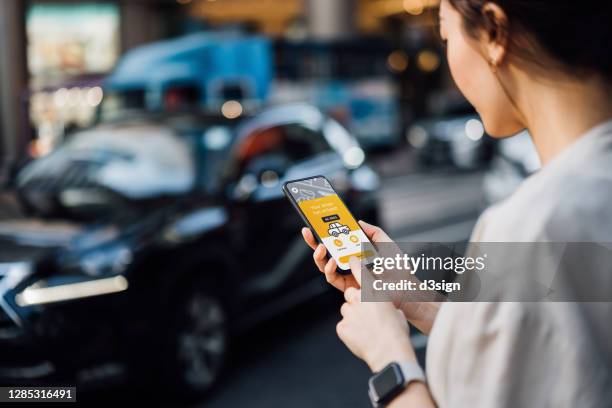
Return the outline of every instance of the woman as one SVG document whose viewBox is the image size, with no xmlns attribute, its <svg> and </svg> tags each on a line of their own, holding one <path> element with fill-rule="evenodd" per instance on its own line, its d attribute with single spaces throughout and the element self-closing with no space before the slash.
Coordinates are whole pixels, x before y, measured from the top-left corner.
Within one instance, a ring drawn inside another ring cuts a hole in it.
<svg viewBox="0 0 612 408">
<path fill-rule="evenodd" d="M 493 242 L 612 242 L 612 22 L 612 6 L 609 1 L 589 0 L 442 0 L 440 8 L 440 32 L 447 45 L 448 61 L 453 78 L 462 92 L 478 111 L 489 135 L 504 138 L 528 128 L 544 168 L 529 178 L 513 196 L 485 212 L 473 233 L 472 241 Z M 335 261 L 326 259 L 326 249 L 315 241 L 309 229 L 303 229 L 304 240 L 314 249 L 314 260 L 330 284 L 343 291 L 346 302 L 341 309 L 342 319 L 336 328 L 340 339 L 375 372 L 391 362 L 416 361 L 408 336 L 406 319 L 430 336 L 427 359 L 427 382 L 412 382 L 390 402 L 391 406 L 539 407 L 552 406 L 583 407 L 612 406 L 611 368 L 612 354 L 611 303 L 409 303 L 398 309 L 392 304 L 361 302 L 358 261 L 352 260 L 353 276 L 337 275 Z M 387 235 L 377 227 L 361 222 L 362 227 L 373 242 L 390 241 Z"/>
</svg>

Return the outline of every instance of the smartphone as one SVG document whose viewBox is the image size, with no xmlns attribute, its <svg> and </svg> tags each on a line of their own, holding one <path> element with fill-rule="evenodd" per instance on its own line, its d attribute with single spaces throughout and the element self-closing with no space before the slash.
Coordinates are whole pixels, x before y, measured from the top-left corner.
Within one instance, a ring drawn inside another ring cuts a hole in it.
<svg viewBox="0 0 612 408">
<path fill-rule="evenodd" d="M 363 260 L 368 264 L 372 262 L 375 254 L 373 245 L 328 180 L 322 176 L 314 176 L 307 178 L 289 181 L 283 184 L 282 190 L 299 214 L 306 225 L 313 233 L 316 239 L 326 247 L 328 253 L 336 262 L 340 273 L 350 274 L 349 259 L 353 256 Z"/>
</svg>

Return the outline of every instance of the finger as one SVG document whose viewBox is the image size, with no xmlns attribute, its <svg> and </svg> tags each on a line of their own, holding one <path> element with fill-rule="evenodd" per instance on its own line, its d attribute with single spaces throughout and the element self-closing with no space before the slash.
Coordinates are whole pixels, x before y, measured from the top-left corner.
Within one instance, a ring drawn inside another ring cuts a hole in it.
<svg viewBox="0 0 612 408">
<path fill-rule="evenodd" d="M 354 287 L 350 287 L 345 290 L 344 295 L 345 299 L 348 304 L 358 303 L 360 300 L 360 290 Z"/>
<path fill-rule="evenodd" d="M 392 258 L 396 254 L 401 254 L 402 252 L 400 249 L 393 241 L 380 227 L 372 225 L 364 221 L 360 220 L 359 223 L 361 227 L 368 237 L 373 244 L 375 249 L 381 256 L 388 257 Z M 381 246 L 380 243 L 387 243 Z"/>
<path fill-rule="evenodd" d="M 372 242 L 388 242 L 392 241 L 391 239 L 380 227 L 372 225 L 364 221 L 360 220 L 358 222 L 361 227 L 368 237 Z"/>
<path fill-rule="evenodd" d="M 323 271 L 325 275 L 328 282 L 331 283 L 338 278 L 336 269 L 337 269 L 336 261 L 332 258 L 325 264 L 324 269 Z"/>
<path fill-rule="evenodd" d="M 361 278 L 362 269 L 362 265 L 358 258 L 353 256 L 349 259 L 349 263 L 353 276 L 361 288 L 361 282 L 362 282 Z"/>
<path fill-rule="evenodd" d="M 336 326 L 336 332 L 338 336 L 341 340 L 343 339 L 346 331 L 346 323 L 344 319 L 343 318 Z"/>
<path fill-rule="evenodd" d="M 347 314 L 349 306 L 349 304 L 347 303 L 343 303 L 340 309 L 340 313 L 343 318 L 345 318 Z"/>
<path fill-rule="evenodd" d="M 321 272 L 323 272 L 327 261 L 326 256 L 326 252 L 327 252 L 326 248 L 322 245 L 321 244 L 316 247 L 316 248 L 313 254 L 313 258 L 316 265 Z"/>
<path fill-rule="evenodd" d="M 311 249 L 315 250 L 318 244 L 312 232 L 309 228 L 304 227 L 301 231 L 303 237 L 306 242 L 311 248 Z"/>
</svg>

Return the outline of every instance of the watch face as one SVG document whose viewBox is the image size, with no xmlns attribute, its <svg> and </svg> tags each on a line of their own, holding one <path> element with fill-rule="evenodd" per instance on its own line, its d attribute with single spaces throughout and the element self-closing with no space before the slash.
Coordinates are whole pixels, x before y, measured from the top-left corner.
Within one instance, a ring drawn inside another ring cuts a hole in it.
<svg viewBox="0 0 612 408">
<path fill-rule="evenodd" d="M 403 385 L 403 379 L 400 370 L 396 365 L 392 364 L 383 369 L 382 371 L 372 378 L 372 385 L 380 401 L 392 396 L 398 391 L 402 389 Z"/>
</svg>

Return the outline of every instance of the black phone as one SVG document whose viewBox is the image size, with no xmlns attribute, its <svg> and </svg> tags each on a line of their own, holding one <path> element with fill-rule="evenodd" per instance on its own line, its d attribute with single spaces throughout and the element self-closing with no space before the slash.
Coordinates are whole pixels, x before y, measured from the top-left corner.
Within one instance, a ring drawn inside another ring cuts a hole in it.
<svg viewBox="0 0 612 408">
<path fill-rule="evenodd" d="M 367 262 L 375 257 L 375 253 L 372 244 L 356 220 L 327 179 L 321 175 L 301 179 L 288 181 L 283 184 L 282 190 L 297 211 L 307 227 L 311 229 L 317 240 L 325 246 L 329 255 L 335 260 L 341 274 L 350 274 L 349 259 L 354 256 Z"/>
</svg>

